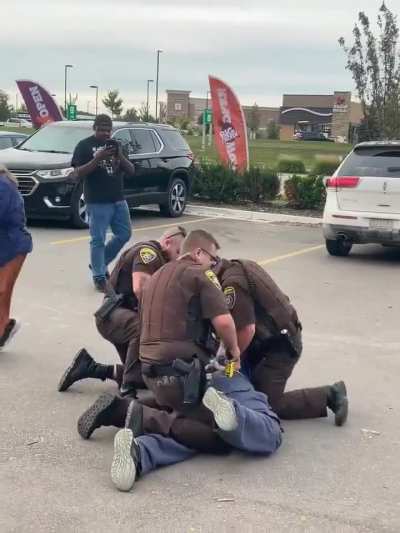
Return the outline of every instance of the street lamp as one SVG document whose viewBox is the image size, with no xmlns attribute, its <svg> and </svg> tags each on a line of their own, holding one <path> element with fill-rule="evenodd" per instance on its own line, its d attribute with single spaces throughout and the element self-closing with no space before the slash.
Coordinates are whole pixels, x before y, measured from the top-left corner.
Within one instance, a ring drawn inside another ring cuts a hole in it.
<svg viewBox="0 0 400 533">
<path fill-rule="evenodd" d="M 150 83 L 154 83 L 154 80 L 147 80 L 147 95 L 146 112 L 146 118 L 147 122 L 149 118 L 149 87 Z"/>
<path fill-rule="evenodd" d="M 66 118 L 67 116 L 67 71 L 69 68 L 73 68 L 73 65 L 67 64 L 66 66 L 65 64 L 64 87 L 65 88 L 64 95 L 64 112 Z"/>
<path fill-rule="evenodd" d="M 157 51 L 157 61 L 156 80 L 156 122 L 158 119 L 158 100 L 159 82 L 159 62 L 160 54 L 164 51 L 159 49 Z"/>
<path fill-rule="evenodd" d="M 96 85 L 91 85 L 88 87 L 95 89 L 96 89 L 96 95 L 95 110 L 95 114 L 97 117 L 98 111 L 98 91 L 99 87 Z"/>
</svg>

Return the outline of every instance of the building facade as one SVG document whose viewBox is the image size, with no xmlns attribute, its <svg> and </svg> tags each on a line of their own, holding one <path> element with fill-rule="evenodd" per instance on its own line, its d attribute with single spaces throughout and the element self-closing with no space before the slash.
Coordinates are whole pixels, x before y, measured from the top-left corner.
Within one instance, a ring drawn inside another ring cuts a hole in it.
<svg viewBox="0 0 400 533">
<path fill-rule="evenodd" d="M 331 95 L 315 95 L 287 94 L 283 95 L 281 108 L 258 106 L 258 131 L 266 131 L 271 121 L 280 126 L 280 140 L 293 140 L 299 132 L 311 132 L 322 133 L 327 137 L 339 142 L 348 142 L 353 128 L 360 124 L 363 115 L 360 103 L 353 102 L 351 98 L 351 92 L 345 91 L 336 91 Z M 191 97 L 191 90 L 167 90 L 167 120 L 188 119 L 197 124 L 204 109 L 212 107 L 210 99 Z M 252 122 L 252 115 L 254 106 L 242 106 L 249 127 Z"/>
</svg>

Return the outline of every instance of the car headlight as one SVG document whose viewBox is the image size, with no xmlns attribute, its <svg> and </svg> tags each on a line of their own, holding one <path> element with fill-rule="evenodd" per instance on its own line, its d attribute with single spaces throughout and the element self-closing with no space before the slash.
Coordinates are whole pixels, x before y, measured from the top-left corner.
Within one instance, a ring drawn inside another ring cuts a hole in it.
<svg viewBox="0 0 400 533">
<path fill-rule="evenodd" d="M 44 170 L 38 171 L 37 174 L 40 177 L 46 179 L 55 179 L 64 178 L 69 176 L 73 173 L 75 169 L 73 167 L 69 167 L 67 168 L 58 169 Z"/>
</svg>

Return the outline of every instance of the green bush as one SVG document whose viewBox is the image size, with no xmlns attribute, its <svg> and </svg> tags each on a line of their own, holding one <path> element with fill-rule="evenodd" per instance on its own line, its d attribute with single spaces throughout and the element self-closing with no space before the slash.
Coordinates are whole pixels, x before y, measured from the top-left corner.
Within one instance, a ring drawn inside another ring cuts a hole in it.
<svg viewBox="0 0 400 533">
<path fill-rule="evenodd" d="M 193 196 L 198 198 L 220 202 L 235 203 L 239 201 L 247 201 L 258 202 L 274 199 L 279 192 L 280 184 L 279 179 L 276 173 L 270 170 L 253 167 L 242 175 L 235 172 L 221 164 L 209 163 L 202 162 L 197 168 L 193 181 L 192 192 Z"/>
<path fill-rule="evenodd" d="M 284 187 L 285 193 L 289 206 L 298 209 L 315 209 L 322 208 L 325 202 L 326 196 L 326 191 L 322 176 L 312 176 L 302 177 L 294 175 L 294 176 L 285 182 Z"/>
<path fill-rule="evenodd" d="M 336 161 L 330 160 L 326 159 L 328 160 L 321 160 L 315 164 L 311 172 L 312 175 L 319 176 L 331 176 L 336 170 L 339 165 L 340 164 Z"/>
<path fill-rule="evenodd" d="M 278 164 L 277 169 L 279 173 L 298 174 L 305 174 L 306 172 L 305 166 L 302 160 L 281 159 Z"/>
</svg>

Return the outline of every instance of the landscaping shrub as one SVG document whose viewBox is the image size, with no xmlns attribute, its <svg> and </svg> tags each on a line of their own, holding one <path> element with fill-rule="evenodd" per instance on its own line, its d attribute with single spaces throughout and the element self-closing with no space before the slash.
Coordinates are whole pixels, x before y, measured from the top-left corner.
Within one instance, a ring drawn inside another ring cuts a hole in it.
<svg viewBox="0 0 400 533">
<path fill-rule="evenodd" d="M 277 169 L 279 173 L 298 174 L 305 174 L 306 170 L 305 166 L 302 160 L 281 159 L 278 164 Z"/>
<path fill-rule="evenodd" d="M 285 193 L 289 206 L 298 209 L 315 209 L 322 208 L 325 202 L 326 196 L 326 189 L 321 176 L 315 176 L 311 175 L 306 177 L 302 177 L 294 175 L 294 176 L 285 182 L 284 187 Z"/>
<path fill-rule="evenodd" d="M 202 162 L 197 168 L 194 178 L 192 190 L 193 196 L 198 198 L 220 202 L 233 203 L 240 201 L 247 201 L 258 202 L 274 199 L 278 193 L 280 185 L 278 177 L 276 173 L 268 169 L 262 169 L 255 167 L 250 168 L 248 171 L 241 175 L 235 172 L 221 164 L 209 163 Z"/>
<path fill-rule="evenodd" d="M 319 176 L 331 176 L 336 170 L 339 165 L 339 162 L 327 159 L 328 160 L 321 160 L 315 164 L 311 172 L 312 175 Z"/>
</svg>

